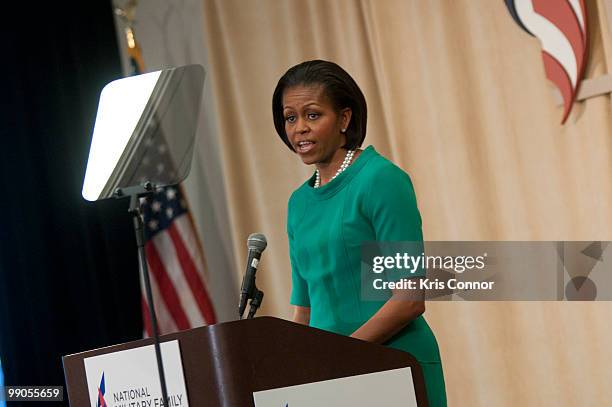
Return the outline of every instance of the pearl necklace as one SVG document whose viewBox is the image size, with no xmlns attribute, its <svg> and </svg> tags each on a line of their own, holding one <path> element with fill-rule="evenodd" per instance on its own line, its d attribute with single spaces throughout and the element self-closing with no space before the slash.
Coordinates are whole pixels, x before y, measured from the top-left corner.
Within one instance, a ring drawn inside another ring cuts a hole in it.
<svg viewBox="0 0 612 407">
<path fill-rule="evenodd" d="M 345 157 L 343 162 L 340 167 L 337 171 L 335 175 L 330 179 L 330 182 L 334 179 L 345 170 L 346 170 L 351 163 L 351 162 L 356 150 L 348 150 Z M 318 188 L 320 187 L 321 179 L 319 170 L 317 169 L 315 173 L 315 179 L 314 188 Z"/>
</svg>

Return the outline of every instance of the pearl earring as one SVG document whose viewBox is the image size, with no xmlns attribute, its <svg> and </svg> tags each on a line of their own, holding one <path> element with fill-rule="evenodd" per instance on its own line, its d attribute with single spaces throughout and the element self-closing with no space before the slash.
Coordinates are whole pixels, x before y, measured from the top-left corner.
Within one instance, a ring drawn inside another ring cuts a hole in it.
<svg viewBox="0 0 612 407">
<path fill-rule="evenodd" d="M 345 133 L 346 131 L 346 130 L 344 127 L 342 130 L 341 128 L 341 133 Z"/>
</svg>

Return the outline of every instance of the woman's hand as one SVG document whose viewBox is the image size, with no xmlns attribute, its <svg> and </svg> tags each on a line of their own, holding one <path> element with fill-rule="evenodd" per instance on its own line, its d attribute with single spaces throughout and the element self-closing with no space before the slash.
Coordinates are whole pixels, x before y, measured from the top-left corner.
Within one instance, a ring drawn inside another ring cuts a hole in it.
<svg viewBox="0 0 612 407">
<path fill-rule="evenodd" d="M 352 337 L 374 343 L 383 344 L 403 329 L 406 325 L 425 312 L 425 302 L 422 300 L 407 300 L 405 290 L 393 290 L 393 295 L 371 318 L 351 335 Z"/>
<path fill-rule="evenodd" d="M 310 317 L 310 307 L 294 306 L 293 322 L 305 325 L 309 325 Z"/>
</svg>

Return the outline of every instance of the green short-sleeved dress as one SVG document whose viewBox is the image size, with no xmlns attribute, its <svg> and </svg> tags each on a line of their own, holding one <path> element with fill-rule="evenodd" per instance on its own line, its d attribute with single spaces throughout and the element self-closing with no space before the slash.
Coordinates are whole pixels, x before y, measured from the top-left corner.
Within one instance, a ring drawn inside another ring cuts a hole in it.
<svg viewBox="0 0 612 407">
<path fill-rule="evenodd" d="M 291 304 L 311 308 L 310 326 L 349 336 L 375 314 L 385 301 L 365 301 L 360 298 L 361 243 L 368 241 L 422 241 L 421 221 L 412 184 L 408 175 L 401 169 L 379 154 L 370 146 L 364 150 L 350 166 L 335 179 L 319 188 L 313 188 L 314 176 L 294 192 L 289 200 L 287 228 L 292 268 L 292 283 Z M 446 406 L 446 394 L 440 357 L 436 339 L 424 318 L 419 316 L 388 342 L 387 346 L 411 353 L 420 363 L 423 369 L 430 406 Z"/>
</svg>

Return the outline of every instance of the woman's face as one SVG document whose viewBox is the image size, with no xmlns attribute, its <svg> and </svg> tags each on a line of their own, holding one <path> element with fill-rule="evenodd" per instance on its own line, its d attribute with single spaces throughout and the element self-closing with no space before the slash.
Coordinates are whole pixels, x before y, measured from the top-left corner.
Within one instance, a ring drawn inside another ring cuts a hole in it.
<svg viewBox="0 0 612 407">
<path fill-rule="evenodd" d="M 305 164 L 328 163 L 335 159 L 335 155 L 343 157 L 343 153 L 338 154 L 340 149 L 346 142 L 346 136 L 340 131 L 347 128 L 351 117 L 351 110 L 347 108 L 337 113 L 325 94 L 322 86 L 304 86 L 300 85 L 285 89 L 283 96 L 283 113 L 285 121 L 285 129 L 288 139 L 297 153 Z"/>
</svg>

